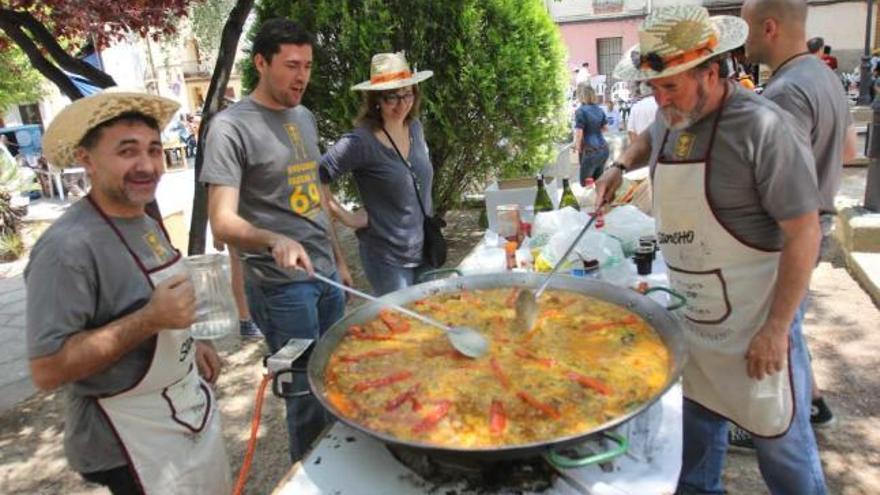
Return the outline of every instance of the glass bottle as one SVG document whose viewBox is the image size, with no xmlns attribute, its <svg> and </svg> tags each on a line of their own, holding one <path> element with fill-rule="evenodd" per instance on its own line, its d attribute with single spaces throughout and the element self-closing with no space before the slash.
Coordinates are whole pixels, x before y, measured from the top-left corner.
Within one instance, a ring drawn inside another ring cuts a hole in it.
<svg viewBox="0 0 880 495">
<path fill-rule="evenodd" d="M 553 205 L 548 193 L 544 185 L 544 179 L 543 174 L 538 174 L 537 179 L 537 192 L 534 203 L 534 212 L 536 215 L 541 212 L 552 211 L 553 209 Z"/>
<path fill-rule="evenodd" d="M 580 210 L 580 206 L 575 196 L 570 187 L 570 182 L 568 178 L 563 178 L 563 191 L 560 202 L 560 208 L 567 207 L 571 207 L 578 211 Z"/>
</svg>

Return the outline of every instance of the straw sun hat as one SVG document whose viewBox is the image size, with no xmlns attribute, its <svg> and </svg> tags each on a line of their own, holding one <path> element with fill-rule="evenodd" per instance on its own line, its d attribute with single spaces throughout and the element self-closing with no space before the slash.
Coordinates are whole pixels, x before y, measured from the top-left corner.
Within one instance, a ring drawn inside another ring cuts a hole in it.
<svg viewBox="0 0 880 495">
<path fill-rule="evenodd" d="M 180 106 L 176 101 L 163 97 L 141 93 L 123 91 L 116 88 L 109 88 L 100 93 L 77 100 L 63 109 L 53 120 L 43 139 L 44 151 L 50 163 L 56 167 L 63 168 L 75 164 L 74 151 L 87 132 L 101 123 L 128 112 L 138 112 L 155 119 L 161 129 L 167 125 Z"/>
<path fill-rule="evenodd" d="M 675 75 L 694 67 L 714 56 L 734 49 L 744 44 L 748 35 L 748 24 L 740 18 L 733 16 L 720 16 L 710 17 L 706 8 L 698 6 L 659 7 L 646 18 L 639 30 L 639 44 L 629 49 L 614 69 L 614 77 L 621 80 L 640 81 Z"/>
<path fill-rule="evenodd" d="M 370 79 L 355 85 L 350 88 L 356 91 L 381 91 L 395 89 L 416 84 L 433 76 L 433 72 L 429 70 L 412 73 L 403 51 L 395 53 L 382 53 L 374 55 L 371 62 Z"/>
</svg>

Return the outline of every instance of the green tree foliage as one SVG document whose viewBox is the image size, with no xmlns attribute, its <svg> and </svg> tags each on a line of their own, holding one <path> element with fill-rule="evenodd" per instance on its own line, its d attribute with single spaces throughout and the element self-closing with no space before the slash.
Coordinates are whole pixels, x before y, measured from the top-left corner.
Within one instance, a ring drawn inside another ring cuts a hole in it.
<svg viewBox="0 0 880 495">
<path fill-rule="evenodd" d="M 564 94 L 568 77 L 564 62 L 564 48 L 557 29 L 540 0 L 262 0 L 257 7 L 257 27 L 266 19 L 285 16 L 298 21 L 316 35 L 315 60 L 311 83 L 303 103 L 315 112 L 322 136 L 328 143 L 350 129 L 360 103 L 360 95 L 349 90 L 350 86 L 369 78 L 369 61 L 374 53 L 405 50 L 409 61 L 420 69 L 434 70 L 434 77 L 423 83 L 422 118 L 435 172 L 434 200 L 440 213 L 458 204 L 465 192 L 485 183 L 488 176 L 517 176 L 536 170 L 549 161 L 554 143 L 564 132 Z M 253 87 L 257 76 L 251 66 L 245 70 L 245 86 Z"/>
<path fill-rule="evenodd" d="M 190 17 L 192 21 L 193 34 L 198 42 L 199 50 L 207 66 L 213 66 L 216 59 L 222 32 L 230 12 L 236 4 L 236 0 L 205 0 L 192 3 L 190 10 Z"/>
<path fill-rule="evenodd" d="M 30 66 L 28 59 L 22 51 L 16 47 L 10 47 L 4 51 L 0 51 L 0 89 L 0 114 L 6 111 L 10 106 L 21 103 L 32 103 L 40 100 L 43 94 L 42 87 L 42 78 L 38 72 Z"/>
</svg>

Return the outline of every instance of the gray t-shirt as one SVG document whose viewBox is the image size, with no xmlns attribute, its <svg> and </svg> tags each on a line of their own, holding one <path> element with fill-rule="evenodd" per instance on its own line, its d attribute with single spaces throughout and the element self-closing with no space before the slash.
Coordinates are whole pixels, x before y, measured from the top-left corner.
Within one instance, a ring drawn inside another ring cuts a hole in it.
<svg viewBox="0 0 880 495">
<path fill-rule="evenodd" d="M 59 351 L 69 337 L 81 331 L 98 328 L 133 312 L 146 304 L 153 293 L 146 277 L 119 239 L 87 200 L 81 200 L 73 205 L 42 235 L 33 248 L 25 274 L 27 294 L 27 345 L 29 358 L 36 358 L 51 355 Z M 72 469 L 81 472 L 94 472 L 126 465 L 127 461 L 115 436 L 96 404 L 95 397 L 118 393 L 131 387 L 143 376 L 150 364 L 156 341 L 155 337 L 149 339 L 105 370 L 64 387 L 66 394 L 65 427 L 65 451 Z M 153 219 L 145 216 L 132 219 L 117 218 L 111 219 L 148 270 L 172 260 L 176 252 Z"/>
<path fill-rule="evenodd" d="M 256 227 L 285 235 L 301 243 L 306 250 L 316 270 L 326 276 L 335 272 L 335 264 L 328 232 L 328 219 L 320 203 L 321 196 L 317 162 L 319 157 L 317 126 L 313 114 L 302 105 L 284 110 L 270 110 L 247 97 L 217 115 L 211 122 L 205 145 L 205 159 L 200 181 L 211 184 L 236 187 L 240 190 L 238 214 Z M 246 277 L 270 285 L 307 279 L 307 274 L 298 270 L 282 270 L 267 251 L 251 252 L 240 250 Z"/>
<path fill-rule="evenodd" d="M 811 151 L 805 135 L 791 132 L 791 116 L 773 103 L 735 84 L 728 84 L 729 96 L 723 107 L 707 169 L 708 197 L 711 207 L 722 225 L 744 243 L 765 250 L 779 250 L 782 246 L 784 237 L 777 221 L 791 219 L 818 209 L 818 193 Z M 717 111 L 706 116 L 683 131 L 670 131 L 662 152 L 663 161 L 691 161 L 705 159 L 716 118 Z M 654 170 L 667 127 L 659 111 L 651 128 L 652 140 L 651 174 Z"/>
<path fill-rule="evenodd" d="M 811 142 L 820 194 L 820 211 L 824 213 L 835 213 L 834 199 L 839 187 L 843 168 L 842 158 L 847 129 L 852 123 L 848 102 L 839 78 L 824 62 L 814 56 L 802 56 L 790 61 L 777 70 L 767 84 L 762 94 L 793 115 L 795 121 L 808 135 Z"/>
<path fill-rule="evenodd" d="M 417 266 L 423 262 L 423 215 L 418 203 L 420 199 L 429 216 L 433 209 L 431 196 L 433 171 L 422 127 L 418 119 L 410 122 L 411 145 L 407 157 L 422 189 L 417 197 L 410 174 L 395 150 L 382 144 L 369 128 L 360 127 L 345 135 L 323 156 L 320 163 L 321 177 L 323 182 L 332 182 L 345 173 L 351 172 L 357 185 L 360 195 L 369 216 L 369 226 L 356 232 L 358 237 L 372 256 L 393 265 L 404 266 Z"/>
</svg>

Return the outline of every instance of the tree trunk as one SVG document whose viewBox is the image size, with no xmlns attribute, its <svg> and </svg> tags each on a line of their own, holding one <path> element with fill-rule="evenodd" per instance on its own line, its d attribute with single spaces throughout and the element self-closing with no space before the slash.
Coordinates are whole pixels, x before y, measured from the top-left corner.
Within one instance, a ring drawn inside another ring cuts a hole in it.
<svg viewBox="0 0 880 495">
<path fill-rule="evenodd" d="M 206 140 L 212 117 L 221 110 L 224 96 L 234 62 L 239 40 L 246 20 L 254 4 L 254 0 L 238 0 L 228 16 L 223 30 L 216 63 L 202 112 L 202 116 L 198 139 L 198 145 L 195 162 L 195 185 L 188 251 L 188 255 L 204 254 L 206 246 L 206 230 L 208 218 L 207 203 L 207 188 L 198 180 L 203 166 L 205 146 L 210 145 Z"/>
<path fill-rule="evenodd" d="M 1 13 L 6 14 L 31 33 L 32 38 L 42 46 L 55 61 L 59 67 L 69 72 L 81 75 L 97 86 L 103 88 L 117 85 L 112 76 L 81 59 L 72 56 L 63 49 L 54 36 L 44 25 L 29 13 L 4 10 Z"/>
<path fill-rule="evenodd" d="M 44 57 L 40 50 L 31 39 L 21 28 L 16 19 L 10 16 L 10 11 L 0 8 L 0 27 L 22 50 L 28 57 L 33 66 L 45 77 L 55 84 L 69 99 L 76 100 L 83 96 L 81 92 L 73 83 L 66 74 L 50 61 Z"/>
</svg>

